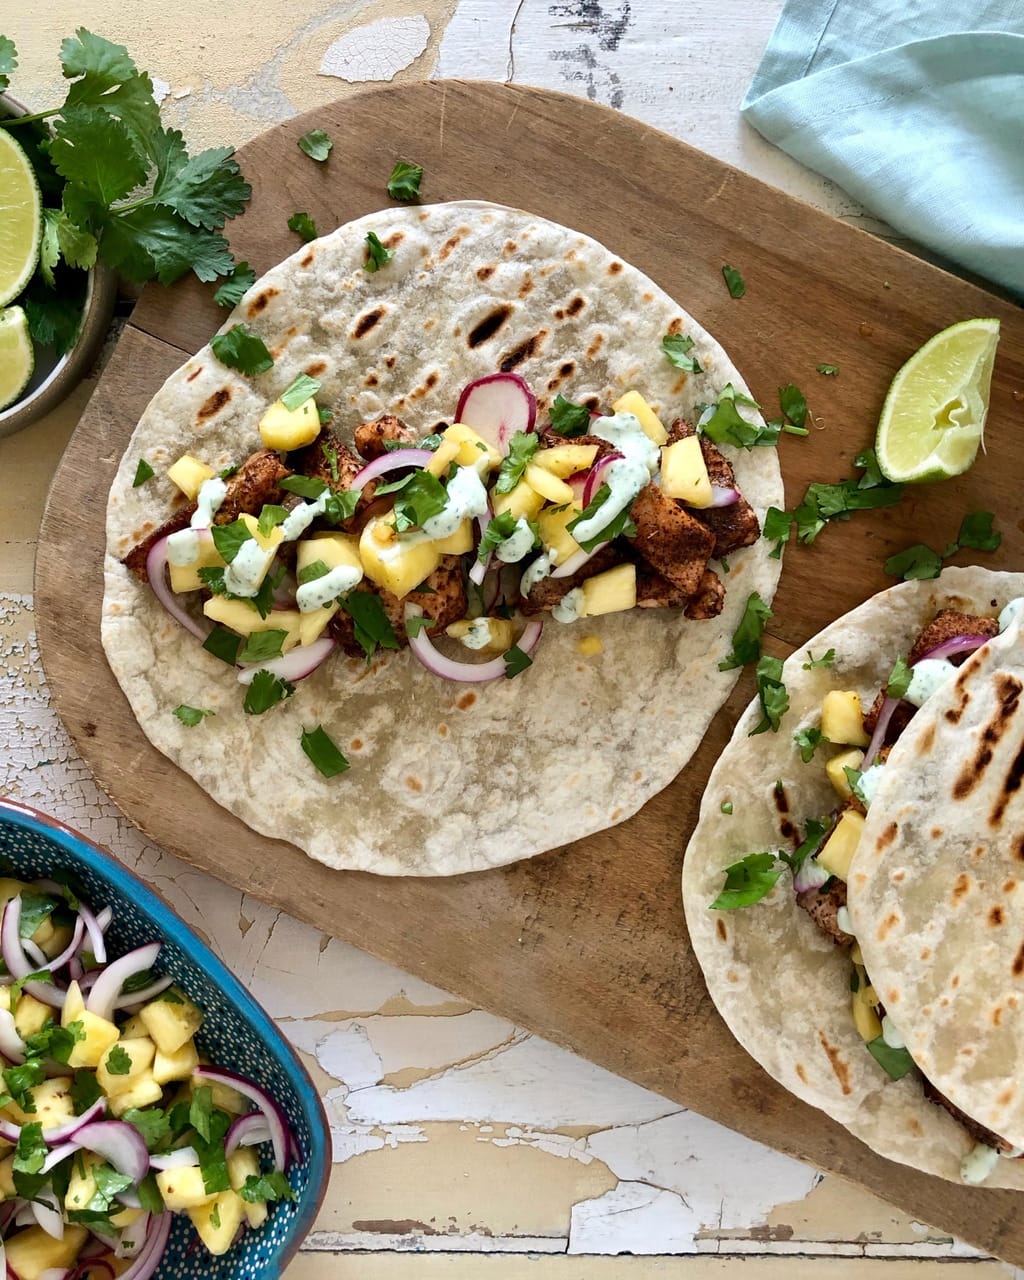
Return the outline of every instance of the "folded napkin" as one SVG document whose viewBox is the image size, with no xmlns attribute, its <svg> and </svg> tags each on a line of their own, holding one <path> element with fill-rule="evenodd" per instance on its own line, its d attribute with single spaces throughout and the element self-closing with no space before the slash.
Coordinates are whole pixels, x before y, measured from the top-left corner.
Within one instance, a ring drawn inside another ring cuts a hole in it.
<svg viewBox="0 0 1024 1280">
<path fill-rule="evenodd" d="M 916 241 L 1024 298 L 1024 1 L 1012 0 L 788 0 L 741 108 L 745 117 L 765 138 L 844 188 L 872 212 Z"/>
</svg>

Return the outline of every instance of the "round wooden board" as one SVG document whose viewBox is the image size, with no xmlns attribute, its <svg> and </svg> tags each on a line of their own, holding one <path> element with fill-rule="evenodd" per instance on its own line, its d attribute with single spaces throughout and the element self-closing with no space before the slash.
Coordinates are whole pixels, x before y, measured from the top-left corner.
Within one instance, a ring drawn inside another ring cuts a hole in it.
<svg viewBox="0 0 1024 1280">
<path fill-rule="evenodd" d="M 565 850 L 489 873 L 439 880 L 391 880 L 327 870 L 289 845 L 256 836 L 149 745 L 105 663 L 99 639 L 105 504 L 112 475 L 136 421 L 162 380 L 206 341 L 223 318 L 208 289 L 186 281 L 170 290 L 148 287 L 69 447 L 53 483 L 40 537 L 35 602 L 42 657 L 54 704 L 103 788 L 160 845 L 218 877 L 761 1141 L 866 1185 L 911 1213 L 1018 1264 L 1024 1264 L 1024 1231 L 1017 1194 L 956 1187 L 881 1161 L 824 1115 L 794 1100 L 740 1050 L 717 1017 L 686 941 L 678 888 L 682 854 L 708 773 L 751 689 L 746 680 L 717 718 L 686 772 L 631 821 Z M 234 253 L 263 271 L 297 247 L 286 218 L 305 209 L 323 231 L 384 205 L 386 179 L 397 157 L 424 165 L 423 200 L 476 198 L 520 205 L 591 234 L 648 273 L 721 338 L 763 404 L 773 407 L 778 386 L 794 381 L 806 391 L 816 426 L 807 440 L 784 439 L 780 450 L 791 507 L 810 480 L 840 480 L 869 442 L 887 384 L 898 365 L 937 328 L 972 315 L 997 315 L 1003 322 L 986 453 L 966 478 L 911 493 L 898 506 L 828 528 L 813 547 L 789 549 L 769 645 L 780 655 L 887 583 L 881 564 L 891 552 L 919 539 L 943 547 L 969 509 L 999 512 L 1004 544 L 985 564 L 1019 568 L 1024 562 L 1024 524 L 1006 527 L 1004 513 L 1019 512 L 1024 446 L 1015 428 L 1024 389 L 1024 321 L 1017 309 L 627 117 L 579 99 L 537 90 L 468 82 L 431 82 L 373 90 L 281 125 L 244 147 L 240 160 L 255 189 L 250 209 L 230 227 Z M 296 140 L 311 127 L 325 128 L 335 143 L 329 162 L 319 166 L 300 153 Z M 742 301 L 730 298 L 719 272 L 726 261 L 741 269 L 748 287 Z M 814 373 L 822 361 L 841 366 L 839 378 Z"/>
</svg>

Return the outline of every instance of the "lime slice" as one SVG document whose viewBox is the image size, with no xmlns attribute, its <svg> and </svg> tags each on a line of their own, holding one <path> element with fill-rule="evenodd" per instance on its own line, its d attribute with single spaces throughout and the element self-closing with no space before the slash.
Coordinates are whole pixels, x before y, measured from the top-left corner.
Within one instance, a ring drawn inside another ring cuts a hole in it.
<svg viewBox="0 0 1024 1280">
<path fill-rule="evenodd" d="M 884 405 L 876 434 L 876 449 L 880 470 L 893 482 L 922 482 L 948 478 L 965 472 L 974 462 L 982 437 L 987 412 L 992 373 L 1000 326 L 997 319 L 980 318 L 959 322 L 936 334 L 905 363 L 893 380 Z"/>
<path fill-rule="evenodd" d="M 4 130 L 0 128 L 0 307 L 4 306 L 19 294 L 32 276 L 38 260 L 42 230 L 41 196 L 35 174 L 23 148 Z"/>
<path fill-rule="evenodd" d="M 26 315 L 22 307 L 12 306 L 0 312 L 0 411 L 10 405 L 21 395 L 31 378 L 34 368 L 34 351 Z"/>
</svg>

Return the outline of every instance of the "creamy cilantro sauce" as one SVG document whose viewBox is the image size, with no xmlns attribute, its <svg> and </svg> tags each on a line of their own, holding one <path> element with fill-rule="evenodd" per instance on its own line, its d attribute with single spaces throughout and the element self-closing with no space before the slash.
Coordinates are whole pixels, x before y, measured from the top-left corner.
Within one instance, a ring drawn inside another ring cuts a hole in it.
<svg viewBox="0 0 1024 1280">
<path fill-rule="evenodd" d="M 883 774 L 884 765 L 876 764 L 865 770 L 861 776 L 859 786 L 865 805 L 869 808 L 873 801 Z"/>
<path fill-rule="evenodd" d="M 541 555 L 526 568 L 521 577 L 520 594 L 524 597 L 528 595 L 534 586 L 544 578 L 550 575 L 552 567 L 552 560 L 550 554 L 546 553 Z"/>
<path fill-rule="evenodd" d="M 904 698 L 919 708 L 956 674 L 957 668 L 947 659 L 936 659 L 924 658 L 912 667 L 912 678 Z"/>
<path fill-rule="evenodd" d="M 981 1184 L 993 1170 L 999 1158 L 998 1152 L 992 1147 L 980 1143 L 975 1145 L 961 1163 L 960 1171 L 962 1180 L 966 1183 L 973 1184 Z"/>
<path fill-rule="evenodd" d="M 443 510 L 423 523 L 422 530 L 427 538 L 433 540 L 446 538 L 456 532 L 464 519 L 485 515 L 488 509 L 487 491 L 475 466 L 461 466 L 447 485 L 447 503 Z"/>
<path fill-rule="evenodd" d="M 998 619 L 999 632 L 1003 632 L 1008 629 L 1022 611 L 1024 611 L 1024 598 L 1018 597 L 1008 602 L 1001 612 Z"/>
<path fill-rule="evenodd" d="M 836 922 L 839 929 L 848 934 L 853 935 L 852 922 L 847 907 L 843 906 L 837 909 Z"/>
<path fill-rule="evenodd" d="M 535 540 L 534 533 L 525 518 L 520 517 L 517 522 L 513 533 L 499 544 L 495 550 L 496 558 L 505 563 L 515 563 L 523 559 L 533 548 Z"/>
<path fill-rule="evenodd" d="M 882 1037 L 885 1043 L 890 1047 L 896 1049 L 901 1049 L 906 1047 L 906 1041 L 894 1025 L 890 1017 L 887 1013 L 882 1019 Z"/>
<path fill-rule="evenodd" d="M 192 563 L 199 557 L 199 533 L 197 529 L 190 528 L 179 531 L 169 536 L 167 542 L 168 561 L 175 566 L 184 566 Z"/>
<path fill-rule="evenodd" d="M 227 484 L 217 476 L 203 482 L 196 496 L 196 510 L 191 517 L 190 524 L 193 529 L 209 528 L 227 495 Z"/>
<path fill-rule="evenodd" d="M 601 417 L 592 421 L 588 432 L 613 445 L 624 456 L 607 464 L 601 475 L 601 482 L 609 488 L 610 494 L 597 512 L 587 520 L 577 525 L 574 534 L 577 541 L 582 542 L 592 539 L 610 524 L 639 494 L 657 472 L 660 462 L 660 450 L 643 430 L 636 416 L 630 413 L 622 413 L 607 417 Z"/>
<path fill-rule="evenodd" d="M 552 610 L 552 617 L 561 623 L 568 624 L 576 621 L 582 616 L 583 592 L 581 587 L 577 587 L 568 593 Z"/>
<path fill-rule="evenodd" d="M 472 621 L 471 625 L 466 635 L 460 637 L 461 644 L 472 650 L 480 650 L 492 643 L 491 618 L 481 617 Z"/>
<path fill-rule="evenodd" d="M 275 554 L 274 550 L 265 551 L 255 537 L 246 540 L 239 549 L 233 561 L 226 567 L 224 575 L 224 584 L 227 591 L 233 595 L 249 598 L 254 597 L 258 592 L 261 581 Z"/>
<path fill-rule="evenodd" d="M 299 611 L 305 613 L 312 612 L 326 605 L 340 595 L 346 594 L 363 578 L 362 570 L 352 566 L 342 565 L 330 570 L 327 574 L 299 586 L 296 592 L 296 601 Z"/>
<path fill-rule="evenodd" d="M 296 506 L 282 523 L 280 527 L 283 535 L 283 541 L 292 541 L 297 539 L 302 535 L 317 516 L 324 514 L 330 494 L 330 490 L 326 489 L 313 503 L 304 502 Z"/>
</svg>

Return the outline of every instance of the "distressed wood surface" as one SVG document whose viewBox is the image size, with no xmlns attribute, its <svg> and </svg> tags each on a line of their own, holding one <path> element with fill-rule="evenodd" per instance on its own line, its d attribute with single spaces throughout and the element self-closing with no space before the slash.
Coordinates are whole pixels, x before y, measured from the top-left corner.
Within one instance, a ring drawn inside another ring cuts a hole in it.
<svg viewBox="0 0 1024 1280">
<path fill-rule="evenodd" d="M 1024 1260 L 1024 1228 L 1016 1220 L 1017 1196 L 950 1186 L 879 1161 L 834 1124 L 774 1086 L 734 1044 L 709 1003 L 684 938 L 677 890 L 681 853 L 707 773 L 750 689 L 743 685 L 717 720 L 689 770 L 634 820 L 571 849 L 499 871 L 457 879 L 399 882 L 328 872 L 289 847 L 253 835 L 150 749 L 102 660 L 98 638 L 103 507 L 109 476 L 143 405 L 164 375 L 206 339 L 218 319 L 187 285 L 155 300 L 144 298 L 68 450 L 54 485 L 41 533 L 36 604 L 50 691 L 82 754 L 113 798 L 145 831 L 184 859 L 326 930 L 342 936 L 704 1114 L 869 1187 L 922 1217 L 1009 1259 Z M 841 378 L 815 381 L 811 404 L 818 429 L 804 442 L 785 441 L 782 458 L 791 503 L 810 479 L 841 478 L 866 442 L 892 372 L 931 332 L 964 315 L 996 314 L 1005 320 L 989 430 L 989 453 L 967 477 L 826 532 L 813 549 L 790 556 L 777 600 L 775 635 L 781 653 L 884 584 L 880 564 L 888 552 L 913 540 L 948 542 L 963 509 L 1014 510 L 1022 462 L 1013 427 L 1014 394 L 1024 383 L 1024 325 L 1016 309 L 626 118 L 573 99 L 513 88 L 453 83 L 414 86 L 361 96 L 284 125 L 247 147 L 244 166 L 257 180 L 252 208 L 233 230 L 233 248 L 261 269 L 293 248 L 284 223 L 292 208 L 308 208 L 323 229 L 377 207 L 391 157 L 381 155 L 380 137 L 391 134 L 428 169 L 424 198 L 518 199 L 518 174 L 531 173 L 529 207 L 594 235 L 651 274 L 720 336 L 764 403 L 782 381 L 808 382 L 822 359 L 842 366 Z M 351 182 L 331 182 L 329 171 L 294 163 L 296 138 L 314 123 L 331 131 Z M 583 164 L 580 139 L 586 139 L 586 184 L 617 198 L 567 210 L 564 173 Z M 749 292 L 741 303 L 729 298 L 719 275 L 724 261 L 742 262 Z M 1024 534 L 1012 527 L 991 565 L 1020 563 Z M 504 138 L 500 158 L 478 138 Z"/>
</svg>

